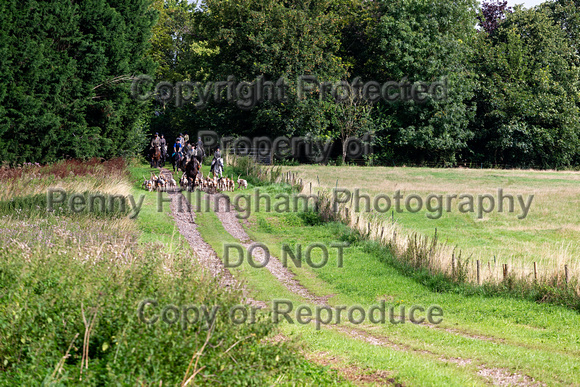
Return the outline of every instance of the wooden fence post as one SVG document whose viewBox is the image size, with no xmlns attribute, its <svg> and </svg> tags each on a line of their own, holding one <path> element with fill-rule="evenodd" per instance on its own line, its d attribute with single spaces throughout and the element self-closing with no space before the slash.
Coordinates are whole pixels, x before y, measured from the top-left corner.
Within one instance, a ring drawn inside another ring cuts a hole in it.
<svg viewBox="0 0 580 387">
<path fill-rule="evenodd" d="M 534 270 L 534 280 L 537 281 L 537 262 L 533 262 Z"/>
<path fill-rule="evenodd" d="M 564 265 L 565 273 L 565 281 L 567 285 L 569 282 L 569 272 L 568 265 Z"/>
<path fill-rule="evenodd" d="M 480 260 L 478 260 L 476 261 L 477 275 L 477 281 L 478 285 L 481 285 L 481 269 Z"/>
<path fill-rule="evenodd" d="M 505 280 L 508 274 L 508 264 L 504 264 L 502 265 L 503 267 L 503 279 Z"/>
</svg>

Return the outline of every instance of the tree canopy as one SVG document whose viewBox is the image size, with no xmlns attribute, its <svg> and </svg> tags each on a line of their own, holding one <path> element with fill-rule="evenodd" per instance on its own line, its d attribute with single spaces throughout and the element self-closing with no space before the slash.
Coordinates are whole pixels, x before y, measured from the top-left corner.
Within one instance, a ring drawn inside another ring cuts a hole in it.
<svg viewBox="0 0 580 387">
<path fill-rule="evenodd" d="M 373 2 L 358 0 L 206 0 L 196 4 L 183 0 L 159 0 L 19 1 L 11 0 L 0 3 L 0 160 L 11 162 L 55 160 L 64 157 L 109 157 L 142 151 L 149 135 L 157 130 L 169 138 L 180 133 L 213 130 L 224 136 L 298 136 L 344 143 L 346 131 L 358 135 L 366 131 L 373 134 L 374 155 L 365 161 L 382 164 L 491 165 L 549 168 L 576 166 L 580 163 L 579 79 L 580 9 L 579 0 L 553 0 L 531 9 L 507 7 L 506 1 L 489 1 L 480 6 L 476 0 L 378 0 Z M 371 101 L 336 100 L 336 95 L 325 93 L 325 82 L 329 85 L 364 83 L 396 83 L 414 91 L 438 83 L 438 98 L 385 100 L 384 96 Z M 140 75 L 154 76 L 153 85 L 163 82 L 170 88 L 190 82 L 189 98 L 181 103 L 170 98 L 158 98 L 143 102 L 130 96 L 131 80 Z M 284 91 L 283 98 L 247 97 L 268 82 Z M 305 93 L 300 93 L 300 76 L 316 80 Z M 334 155 L 345 157 L 344 150 L 337 146 Z M 233 91 L 239 100 L 227 99 Z"/>
</svg>

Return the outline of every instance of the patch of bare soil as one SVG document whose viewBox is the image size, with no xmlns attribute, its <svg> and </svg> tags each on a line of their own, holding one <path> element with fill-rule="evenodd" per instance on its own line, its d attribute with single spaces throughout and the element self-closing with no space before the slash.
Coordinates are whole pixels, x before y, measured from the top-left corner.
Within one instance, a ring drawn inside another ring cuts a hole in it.
<svg viewBox="0 0 580 387">
<path fill-rule="evenodd" d="M 486 378 L 491 381 L 493 385 L 502 386 L 544 386 L 546 385 L 526 375 L 516 374 L 518 373 L 512 373 L 508 370 L 496 368 L 487 368 L 482 365 L 478 367 L 480 369 L 477 374 Z"/>
<path fill-rule="evenodd" d="M 537 381 L 529 376 L 510 372 L 509 370 L 496 368 L 490 368 L 484 365 L 479 365 L 477 374 L 488 380 L 491 384 L 501 386 L 546 386 L 542 383 Z M 340 326 L 335 326 L 335 329 L 350 336 L 366 342 L 372 345 L 387 347 L 399 351 L 411 351 L 428 355 L 438 355 L 430 351 L 417 349 L 400 343 L 396 343 L 383 336 L 377 336 L 363 330 L 352 328 L 348 328 Z M 462 367 L 471 364 L 474 360 L 456 357 L 448 358 L 441 356 L 437 360 L 456 364 Z"/>
</svg>

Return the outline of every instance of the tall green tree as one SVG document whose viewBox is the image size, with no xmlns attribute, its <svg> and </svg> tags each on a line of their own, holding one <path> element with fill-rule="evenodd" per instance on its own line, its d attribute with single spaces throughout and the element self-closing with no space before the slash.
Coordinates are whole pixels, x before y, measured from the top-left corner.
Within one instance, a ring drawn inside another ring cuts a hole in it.
<svg viewBox="0 0 580 387">
<path fill-rule="evenodd" d="M 491 35 L 483 31 L 479 34 L 477 56 L 474 62 L 480 75 L 480 80 L 476 99 L 478 108 L 474 126 L 477 136 L 471 146 L 476 156 L 482 161 L 513 166 L 539 167 L 544 168 L 570 165 L 578 162 L 580 147 L 579 83 L 576 50 L 570 43 L 570 35 L 555 22 L 549 8 L 530 9 L 518 8 L 501 23 Z"/>
<path fill-rule="evenodd" d="M 183 36 L 186 50 L 174 49 L 175 55 L 171 62 L 180 81 L 218 82 L 227 80 L 232 75 L 236 83 L 242 81 L 253 82 L 260 76 L 266 81 L 276 82 L 281 78 L 285 78 L 287 99 L 283 101 L 277 99 L 263 102 L 247 110 L 240 109 L 235 104 L 211 102 L 201 110 L 190 103 L 180 110 L 166 106 L 163 114 L 171 117 L 171 127 L 190 128 L 195 131 L 201 129 L 213 129 L 223 134 L 252 135 L 300 135 L 311 134 L 316 136 L 325 131 L 330 122 L 328 106 L 314 98 L 298 98 L 297 77 L 301 75 L 315 75 L 322 81 L 334 81 L 344 79 L 345 69 L 337 53 L 340 42 L 338 33 L 339 15 L 337 1 L 319 0 L 306 3 L 294 1 L 269 0 L 265 1 L 249 0 L 217 1 L 210 0 L 203 3 L 200 8 L 189 11 L 187 31 Z"/>
<path fill-rule="evenodd" d="M 439 100 L 431 99 L 422 105 L 411 101 L 400 101 L 393 103 L 379 101 L 374 112 L 378 139 L 390 149 L 382 149 L 382 154 L 404 161 L 453 163 L 462 158 L 467 149 L 467 142 L 474 136 L 468 126 L 475 107 L 470 103 L 474 88 L 473 74 L 467 60 L 471 54 L 471 42 L 475 33 L 476 1 L 464 0 L 451 2 L 444 0 L 383 0 L 375 2 L 363 2 L 359 8 L 359 14 L 347 25 L 343 34 L 344 51 L 353 64 L 352 72 L 365 80 L 373 80 L 381 83 L 406 79 L 409 83 L 443 81 L 447 83 L 447 97 Z"/>
<path fill-rule="evenodd" d="M 34 161 L 47 162 L 66 157 L 110 157 L 136 151 L 143 144 L 143 106 L 136 103 L 129 95 L 130 80 L 135 74 L 152 73 L 155 64 L 144 55 L 149 44 L 150 32 L 156 18 L 156 12 L 150 8 L 149 0 L 97 0 L 75 1 L 62 0 L 42 1 L 29 0 L 25 1 L 10 0 L 2 2 L 0 49 L 5 54 L 0 61 L 0 96 L 3 108 L 0 112 L 0 159 L 11 162 Z"/>
</svg>

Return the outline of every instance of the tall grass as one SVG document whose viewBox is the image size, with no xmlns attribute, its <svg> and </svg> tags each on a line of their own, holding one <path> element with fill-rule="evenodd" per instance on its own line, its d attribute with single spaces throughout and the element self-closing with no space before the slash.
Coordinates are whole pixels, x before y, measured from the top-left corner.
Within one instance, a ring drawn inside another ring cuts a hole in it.
<svg viewBox="0 0 580 387">
<path fill-rule="evenodd" d="M 420 235 L 419 233 L 406 233 L 393 219 L 387 221 L 377 213 L 356 213 L 348 203 L 335 203 L 331 194 L 328 190 L 317 188 L 318 204 L 315 210 L 323 221 L 335 221 L 344 223 L 363 239 L 375 243 L 377 248 L 383 249 L 393 256 L 397 265 L 408 273 L 412 270 L 420 273 L 420 277 L 437 277 L 451 284 L 466 285 L 473 292 L 479 288 L 490 294 L 513 294 L 537 301 L 562 304 L 580 311 L 580 262 L 567 260 L 565 247 L 557 260 L 538 260 L 536 268 L 514 259 L 500 262 L 490 256 L 487 261 L 479 260 L 479 279 L 477 273 L 478 262 L 470 256 L 466 256 L 459 248 L 449 245 L 438 238 L 436 228 L 433 236 Z M 265 167 L 258 164 L 251 158 L 230 156 L 232 164 L 247 171 L 250 177 L 262 182 L 287 183 L 299 192 L 306 195 L 312 194 L 312 186 L 305 184 L 295 173 L 289 172 L 283 173 L 279 167 Z"/>
<path fill-rule="evenodd" d="M 231 166 L 234 172 L 236 180 L 238 175 L 247 180 L 254 185 L 269 184 L 290 184 L 292 188 L 301 191 L 303 188 L 303 183 L 301 179 L 297 178 L 295 174 L 287 173 L 282 172 L 281 166 L 265 166 L 258 163 L 252 158 L 248 156 L 236 156 L 232 154 L 227 154 L 224 156 L 226 164 Z"/>
<path fill-rule="evenodd" d="M 85 162 L 78 160 L 65 160 L 43 166 L 36 164 L 29 164 L 13 168 L 0 167 L 0 201 L 5 201 L 20 196 L 45 194 L 49 188 L 59 188 L 71 192 L 97 191 L 115 195 L 129 195 L 131 187 L 127 180 L 126 161 L 120 158 L 104 161 L 95 158 Z"/>
<path fill-rule="evenodd" d="M 139 221 L 127 218 L 97 217 L 86 214 L 51 213 L 32 211 L 26 214 L 15 214 L 7 207 L 5 215 L 0 215 L 0 386 L 29 385 L 185 385 L 272 385 L 280 378 L 293 385 L 317 384 L 336 385 L 340 379 L 322 367 L 310 364 L 297 353 L 296 343 L 270 340 L 277 331 L 267 312 L 257 312 L 256 323 L 233 324 L 227 312 L 244 300 L 238 289 L 222 289 L 213 277 L 199 266 L 189 246 L 183 239 L 176 237 L 168 244 L 159 242 L 141 243 Z M 155 324 L 146 324 L 138 317 L 137 308 L 144 299 L 156 299 L 159 313 L 164 306 L 204 305 L 221 307 L 212 327 L 200 319 L 183 326 L 178 322 L 172 325 L 159 321 Z M 102 164 L 95 164 L 74 184 L 111 175 L 130 186 L 125 170 L 100 170 Z M 37 166 L 29 170 L 6 173 L 5 180 L 15 187 L 22 183 L 16 181 L 39 171 Z M 16 201 L 22 200 L 30 209 L 36 203 L 29 197 L 22 198 L 17 195 L 12 197 Z M 84 170 L 75 163 L 62 163 L 73 171 Z M 43 179 L 62 175 L 40 174 Z"/>
</svg>

